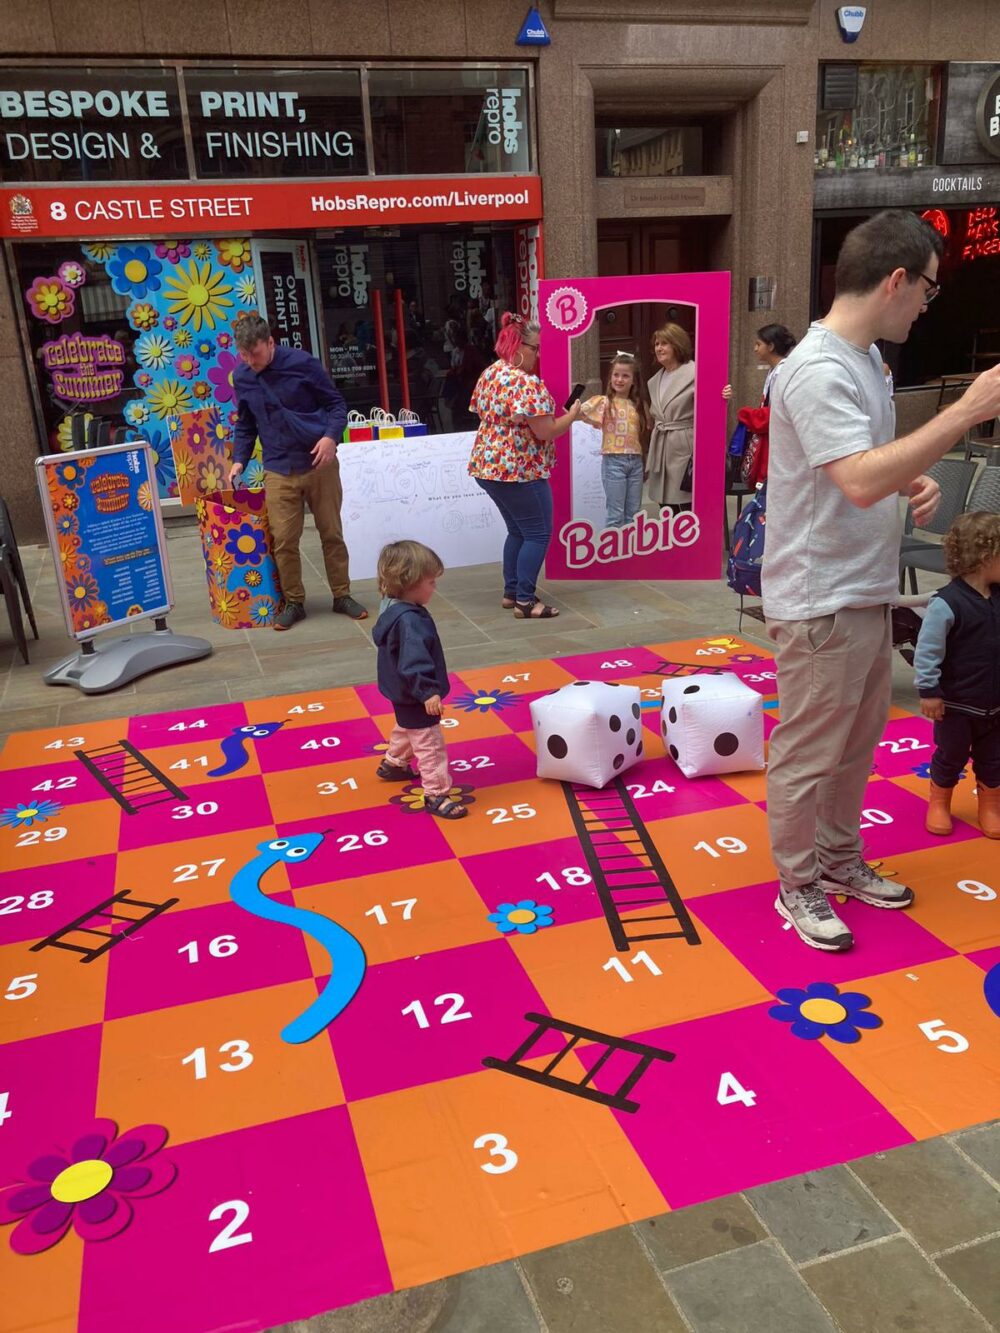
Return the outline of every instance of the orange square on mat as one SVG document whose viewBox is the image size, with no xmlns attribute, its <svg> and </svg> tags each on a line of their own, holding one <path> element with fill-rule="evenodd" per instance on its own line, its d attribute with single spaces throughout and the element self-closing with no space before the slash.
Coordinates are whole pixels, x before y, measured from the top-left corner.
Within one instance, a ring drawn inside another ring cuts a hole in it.
<svg viewBox="0 0 1000 1333">
<path fill-rule="evenodd" d="M 322 1033 L 311 1042 L 292 1046 L 281 1039 L 281 1030 L 313 1001 L 318 993 L 314 982 L 300 981 L 105 1022 L 103 1031 L 97 1113 L 124 1124 L 161 1123 L 169 1127 L 172 1142 L 185 1142 L 342 1104 L 344 1097 L 330 1043 Z"/>
<path fill-rule="evenodd" d="M 5 1330 L 53 1333 L 76 1333 L 78 1326 L 79 1303 L 84 1251 L 84 1243 L 71 1227 L 69 1232 L 51 1248 L 38 1254 L 20 1255 L 11 1250 L 7 1240 L 12 1228 L 5 1227 L 0 1250 L 0 1290 L 3 1294 L 2 1326 Z M 48 1151 L 56 1150 L 55 1144 Z"/>
<path fill-rule="evenodd" d="M 382 806 L 406 784 L 387 783 L 375 776 L 380 757 L 374 753 L 368 756 L 335 763 L 279 771 L 263 775 L 272 814 L 277 824 L 308 818 L 320 819 L 350 811 Z"/>
<path fill-rule="evenodd" d="M 102 1022 L 104 1014 L 108 959 L 106 954 L 86 964 L 79 953 L 52 946 L 31 952 L 32 940 L 0 947 L 0 1032 L 5 1043 Z M 73 944 L 96 937 L 71 936 Z"/>
<path fill-rule="evenodd" d="M 81 724 L 76 724 L 19 733 L 9 736 L 0 753 L 0 769 L 6 770 L 58 762 L 64 763 L 74 759 L 74 751 L 80 749 L 93 749 L 110 745 L 127 736 L 129 722 L 127 718 Z"/>
<path fill-rule="evenodd" d="M 743 887 L 776 879 L 777 871 L 772 860 L 766 814 L 757 805 L 746 803 L 711 811 L 653 821 L 646 826 L 682 896 L 687 899 L 737 887 Z"/>
<path fill-rule="evenodd" d="M 352 1103 L 349 1108 L 390 1268 L 396 1288 L 420 1284 L 664 1212 L 668 1206 L 609 1109 L 577 1096 L 543 1087 L 501 1071 L 486 1071 Z M 570 1054 L 559 1067 L 569 1079 L 584 1077 L 580 1063 Z"/>
<path fill-rule="evenodd" d="M 22 870 L 85 859 L 106 853 L 116 847 L 122 810 L 109 795 L 108 800 L 66 805 L 40 823 L 34 823 L 31 827 L 0 828 L 0 863 L 5 869 Z"/>
<path fill-rule="evenodd" d="M 554 690 L 572 682 L 577 678 L 563 667 L 549 660 L 540 659 L 530 661 L 461 671 L 457 673 L 473 693 L 498 691 L 509 692 L 518 695 Z"/>
<path fill-rule="evenodd" d="M 536 935 L 511 938 L 510 943 L 552 1016 L 614 1035 L 622 1036 L 762 1002 L 772 997 L 701 922 L 696 923 L 701 944 L 691 945 L 681 938 L 647 941 L 628 954 L 616 951 L 603 917 L 540 931 Z"/>
<path fill-rule="evenodd" d="M 871 1011 L 883 1019 L 881 1028 L 864 1031 L 856 1045 L 846 1045 L 824 1040 L 827 1049 L 918 1139 L 946 1133 L 994 1118 L 1000 1105 L 1000 1045 L 997 1020 L 983 1000 L 984 971 L 964 957 L 951 957 L 910 969 L 859 980 L 842 989 L 861 992 L 871 998 Z"/>
<path fill-rule="evenodd" d="M 351 720 L 366 717 L 369 713 L 354 688 L 346 686 L 329 689 L 282 695 L 244 702 L 248 722 L 282 722 L 285 729 Z"/>
<path fill-rule="evenodd" d="M 458 861 L 444 861 L 294 891 L 295 904 L 333 919 L 356 936 L 363 946 L 369 966 L 440 951 L 497 937 L 496 927 L 487 920 L 488 910 Z M 328 975 L 331 962 L 326 951 L 307 934 L 304 938 L 316 976 Z"/>
<path fill-rule="evenodd" d="M 1000 939 L 1000 856 L 996 846 L 985 839 L 970 839 L 964 841 L 890 858 L 897 878 L 915 889 L 915 902 L 906 914 L 954 949 L 966 953 L 995 946 Z"/>
<path fill-rule="evenodd" d="M 180 900 L 174 911 L 228 901 L 229 884 L 238 870 L 255 856 L 258 844 L 278 837 L 274 825 L 256 828 L 139 849 L 118 852 L 116 864 L 116 892 L 129 889 L 148 901 L 160 901 L 174 896 Z M 263 886 L 264 893 L 275 893 L 288 890 L 289 884 L 284 864 L 278 864 L 268 870 Z"/>
<path fill-rule="evenodd" d="M 440 820 L 440 827 L 456 855 L 462 857 L 573 836 L 573 824 L 560 784 L 543 782 L 533 779 L 525 782 L 494 786 L 478 792 L 466 818 L 456 821 Z"/>
</svg>

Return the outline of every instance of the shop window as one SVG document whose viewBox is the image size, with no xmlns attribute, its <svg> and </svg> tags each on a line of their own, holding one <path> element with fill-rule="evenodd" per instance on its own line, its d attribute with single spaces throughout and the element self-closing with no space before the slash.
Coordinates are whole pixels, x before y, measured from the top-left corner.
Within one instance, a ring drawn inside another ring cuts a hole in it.
<svg viewBox="0 0 1000 1333">
<path fill-rule="evenodd" d="M 935 164 L 940 96 L 940 70 L 930 65 L 863 64 L 856 67 L 821 67 L 815 142 L 814 166 L 817 172 L 860 170 L 914 169 Z M 857 77 L 852 106 L 844 106 L 844 98 L 833 95 L 827 74 L 829 69 L 856 68 Z"/>
<path fill-rule="evenodd" d="M 188 173 L 176 74 L 172 69 L 38 67 L 7 68 L 0 73 L 0 176 L 7 181 L 43 183 L 48 182 L 160 181 L 185 178 Z"/>
<path fill-rule="evenodd" d="M 478 422 L 469 411 L 469 397 L 480 372 L 494 358 L 493 345 L 501 311 L 514 308 L 514 231 L 453 227 L 379 236 L 370 231 L 346 232 L 334 239 L 316 242 L 327 352 L 332 376 L 351 407 L 365 412 L 380 401 L 379 366 L 384 364 L 392 411 L 403 405 L 402 366 L 405 362 L 411 406 L 433 432 L 474 429 Z M 377 338 L 376 305 L 382 309 L 383 338 Z"/>
<path fill-rule="evenodd" d="M 523 69 L 473 69 L 458 67 L 447 69 L 370 69 L 369 86 L 375 172 L 380 175 L 439 175 L 485 173 L 526 173 L 532 169 L 527 71 Z"/>
<path fill-rule="evenodd" d="M 358 70 L 229 68 L 204 67 L 185 70 L 185 85 L 197 176 L 204 178 L 338 177 L 364 175 L 367 171 L 360 79 Z"/>
<path fill-rule="evenodd" d="M 684 123 L 652 125 L 625 124 L 611 112 L 595 116 L 595 172 L 598 177 L 641 177 L 686 176 L 712 174 L 718 154 L 718 124 L 713 121 L 697 124 Z"/>
</svg>

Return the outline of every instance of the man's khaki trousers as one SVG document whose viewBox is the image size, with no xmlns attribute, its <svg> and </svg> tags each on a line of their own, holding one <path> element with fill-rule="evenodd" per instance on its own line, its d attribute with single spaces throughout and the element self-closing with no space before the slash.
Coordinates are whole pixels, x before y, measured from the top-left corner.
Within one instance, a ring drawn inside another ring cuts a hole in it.
<svg viewBox="0 0 1000 1333">
<path fill-rule="evenodd" d="M 327 578 L 334 598 L 350 593 L 348 550 L 343 539 L 341 519 L 342 492 L 338 463 L 335 459 L 324 466 L 286 476 L 270 471 L 265 471 L 265 492 L 268 517 L 282 592 L 287 601 L 303 603 L 305 599 L 299 548 L 307 505 L 313 515 L 321 540 Z"/>
<path fill-rule="evenodd" d="M 887 720 L 891 696 L 891 622 L 889 606 L 850 609 L 805 621 L 768 620 L 767 629 L 777 660 L 780 721 L 770 739 L 767 781 L 767 804 L 772 853 L 782 884 L 789 887 L 809 885 L 823 871 L 835 871 L 855 859 L 863 850 L 859 826 L 875 748 Z"/>
</svg>

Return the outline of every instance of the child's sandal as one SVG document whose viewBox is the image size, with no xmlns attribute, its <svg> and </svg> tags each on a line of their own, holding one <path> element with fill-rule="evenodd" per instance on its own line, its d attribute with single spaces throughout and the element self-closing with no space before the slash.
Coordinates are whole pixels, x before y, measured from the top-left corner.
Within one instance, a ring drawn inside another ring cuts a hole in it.
<svg viewBox="0 0 1000 1333">
<path fill-rule="evenodd" d="M 509 610 L 513 610 L 516 605 L 516 599 L 504 595 L 501 602 L 502 609 Z"/>
<path fill-rule="evenodd" d="M 468 808 L 444 794 L 433 796 L 427 796 L 424 803 L 425 809 L 437 817 L 448 820 L 455 820 L 463 818 L 468 814 Z"/>
<path fill-rule="evenodd" d="M 396 782 L 419 781 L 419 774 L 408 764 L 402 767 L 383 759 L 376 770 L 376 776 L 385 781 Z"/>
<path fill-rule="evenodd" d="M 557 608 L 542 603 L 538 598 L 529 603 L 515 603 L 514 610 L 514 617 L 521 620 L 534 619 L 547 619 L 556 617 L 560 614 Z"/>
</svg>

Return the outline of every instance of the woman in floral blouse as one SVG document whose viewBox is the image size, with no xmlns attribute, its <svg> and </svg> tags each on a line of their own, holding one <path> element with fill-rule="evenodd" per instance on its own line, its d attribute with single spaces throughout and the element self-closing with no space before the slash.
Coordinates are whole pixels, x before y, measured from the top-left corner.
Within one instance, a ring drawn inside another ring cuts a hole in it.
<svg viewBox="0 0 1000 1333">
<path fill-rule="evenodd" d="M 504 606 L 520 619 L 548 619 L 559 614 L 557 609 L 545 604 L 536 597 L 536 582 L 546 553 L 552 530 L 552 496 L 548 479 L 555 460 L 554 441 L 579 417 L 580 403 L 556 418 L 553 399 L 535 372 L 537 366 L 540 326 L 505 312 L 495 350 L 499 358 L 480 375 L 469 406 L 481 419 L 467 470 L 499 509 L 508 533 L 503 549 Z"/>
</svg>

